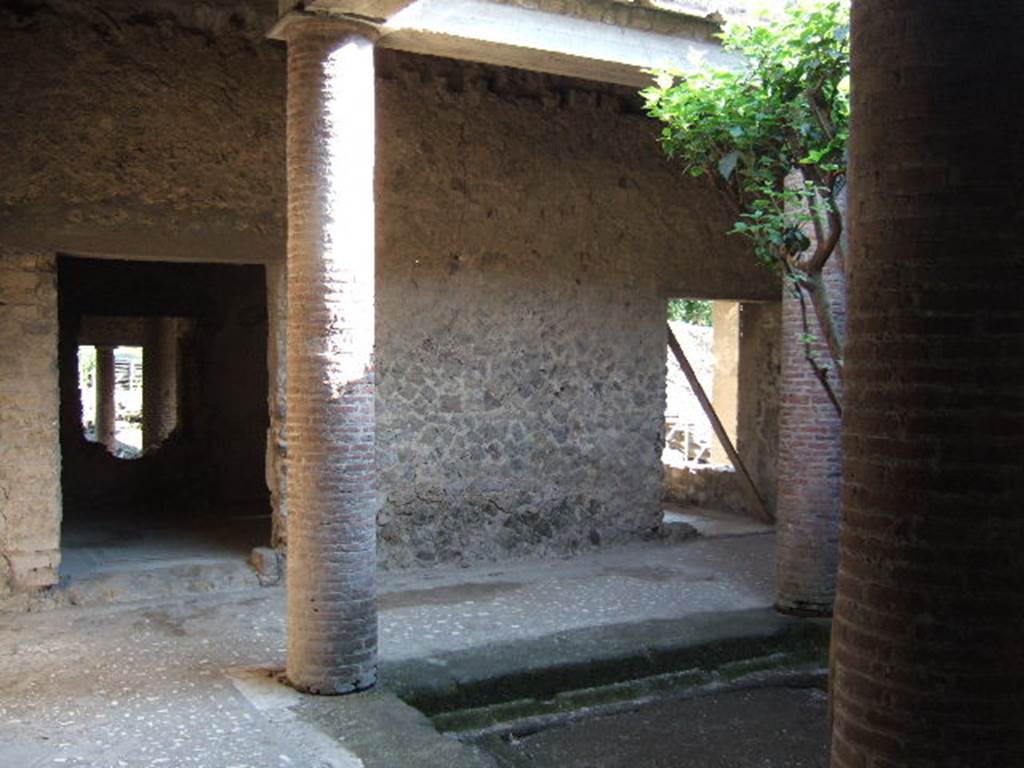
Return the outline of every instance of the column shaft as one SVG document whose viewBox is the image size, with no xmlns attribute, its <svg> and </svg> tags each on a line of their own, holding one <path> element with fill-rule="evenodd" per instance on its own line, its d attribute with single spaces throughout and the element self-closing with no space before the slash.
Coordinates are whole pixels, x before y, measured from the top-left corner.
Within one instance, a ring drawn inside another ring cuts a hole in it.
<svg viewBox="0 0 1024 768">
<path fill-rule="evenodd" d="M 143 451 L 159 446 L 177 425 L 178 407 L 178 353 L 177 324 L 175 318 L 161 317 L 152 317 L 146 319 L 143 358 Z"/>
<path fill-rule="evenodd" d="M 1024 469 L 1024 273 L 1022 204 L 1024 81 L 1024 6 L 1015 0 L 973 4 L 950 0 L 858 0 L 853 7 L 853 137 L 851 151 L 851 282 L 844 431 L 843 527 L 833 645 L 833 766 L 966 766 L 988 768 L 1024 765 Z"/>
<path fill-rule="evenodd" d="M 776 566 L 777 607 L 784 612 L 814 615 L 830 615 L 834 603 L 840 511 L 841 444 L 841 420 L 823 387 L 806 359 L 803 338 L 805 333 L 799 301 L 787 286 L 783 289 L 780 394 Z M 826 267 L 824 277 L 836 321 L 842 326 L 845 314 L 845 278 L 839 253 L 834 253 Z M 818 339 L 812 346 L 818 360 L 829 361 L 829 353 L 808 298 L 807 309 L 809 327 Z M 833 376 L 833 383 L 839 388 L 838 379 Z"/>
<path fill-rule="evenodd" d="M 344 693 L 372 686 L 376 678 L 376 486 L 374 398 L 374 194 L 375 110 L 372 30 L 340 22 L 311 20 L 298 22 L 288 29 L 288 209 L 286 438 L 289 503 L 288 532 L 288 678 L 297 688 L 315 693 Z"/>
<path fill-rule="evenodd" d="M 96 441 L 110 450 L 114 450 L 116 429 L 115 420 L 115 369 L 114 348 L 107 346 L 97 346 L 96 351 L 96 372 L 95 407 Z"/>
</svg>

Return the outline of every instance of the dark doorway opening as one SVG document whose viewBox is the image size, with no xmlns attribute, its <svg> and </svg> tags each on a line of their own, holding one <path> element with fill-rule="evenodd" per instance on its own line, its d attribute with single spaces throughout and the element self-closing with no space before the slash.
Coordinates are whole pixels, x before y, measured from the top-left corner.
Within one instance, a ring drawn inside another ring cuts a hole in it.
<svg viewBox="0 0 1024 768">
<path fill-rule="evenodd" d="M 61 580 L 76 582 L 143 567 L 151 580 L 155 569 L 199 562 L 243 562 L 253 546 L 267 546 L 271 535 L 271 510 L 264 469 L 267 427 L 267 306 L 263 266 L 102 260 L 62 256 L 58 264 L 63 519 Z M 102 414 L 109 410 L 123 419 L 105 443 Z M 138 422 L 137 451 L 125 449 L 125 423 Z M 138 359 L 138 368 L 125 379 L 125 360 Z M 104 354 L 111 372 L 100 376 Z M 126 417 L 124 401 L 131 401 L 133 410 Z M 84 397 L 94 401 L 83 410 Z M 138 408 L 130 399 L 138 393 Z"/>
</svg>

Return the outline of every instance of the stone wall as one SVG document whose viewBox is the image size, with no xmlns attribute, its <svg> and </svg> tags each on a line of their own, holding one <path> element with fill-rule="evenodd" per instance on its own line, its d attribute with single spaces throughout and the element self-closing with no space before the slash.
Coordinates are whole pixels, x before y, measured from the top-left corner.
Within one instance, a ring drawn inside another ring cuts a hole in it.
<svg viewBox="0 0 1024 768">
<path fill-rule="evenodd" d="M 55 259 L 52 254 L 28 252 L 0 245 L 0 598 L 11 590 L 55 584 L 59 562 L 59 532 L 61 509 L 59 488 L 60 464 L 58 433 L 57 337 L 58 327 Z"/>
<path fill-rule="evenodd" d="M 724 236 L 730 218 L 703 186 L 666 162 L 635 95 L 627 90 L 524 72 L 379 51 L 377 200 L 380 529 L 384 560 L 395 564 L 488 557 L 574 548 L 641 535 L 657 525 L 661 490 L 660 445 L 665 373 L 664 299 L 669 296 L 775 299 L 779 288 L 736 239 Z M 222 0 L 195 6 L 163 0 L 116 0 L 106 4 L 30 0 L 0 11 L 0 100 L 13 106 L 0 128 L 0 239 L 47 250 L 138 259 L 262 262 L 270 267 L 270 382 L 283 386 L 281 329 L 286 311 L 279 289 L 284 248 L 284 48 L 261 38 L 266 19 Z M 284 540 L 287 487 L 280 467 L 283 403 L 272 390 L 268 470 L 278 512 L 274 541 Z"/>
<path fill-rule="evenodd" d="M 737 447 L 768 510 L 774 512 L 777 505 L 778 485 L 779 407 L 782 345 L 781 334 L 781 302 L 742 302 L 740 310 L 740 335 L 738 379 Z"/>
<path fill-rule="evenodd" d="M 666 295 L 772 295 L 774 281 L 726 236 L 727 216 L 698 185 L 691 185 L 664 161 L 654 140 L 655 128 L 638 113 L 628 93 L 599 91 L 590 85 L 524 73 L 412 57 L 386 56 L 379 86 L 378 237 L 378 421 L 382 495 L 381 540 L 385 561 L 399 563 L 569 550 L 646 534 L 659 525 L 662 470 L 660 460 L 664 400 Z"/>
<path fill-rule="evenodd" d="M 701 464 L 690 463 L 677 465 L 665 465 L 664 496 L 666 501 L 680 506 L 727 512 L 744 515 L 752 515 L 750 505 L 737 478 L 735 469 L 730 464 Z"/>
</svg>

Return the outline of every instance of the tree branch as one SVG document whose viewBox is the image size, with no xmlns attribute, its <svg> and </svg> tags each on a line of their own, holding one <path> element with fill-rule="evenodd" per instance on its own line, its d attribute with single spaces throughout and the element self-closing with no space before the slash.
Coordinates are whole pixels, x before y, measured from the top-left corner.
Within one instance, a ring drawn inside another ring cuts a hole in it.
<svg viewBox="0 0 1024 768">
<path fill-rule="evenodd" d="M 815 249 L 811 256 L 797 261 L 796 268 L 808 275 L 819 275 L 839 242 L 843 226 L 841 216 L 837 206 L 830 192 L 824 199 L 824 203 L 827 209 L 827 216 L 828 232 L 824 238 L 818 233 Z M 811 213 L 812 217 L 817 223 L 816 232 L 820 229 L 821 225 L 816 212 L 812 209 Z"/>
<path fill-rule="evenodd" d="M 822 273 L 817 273 L 806 276 L 802 286 L 807 292 L 810 297 L 815 316 L 835 367 L 838 379 L 842 383 L 844 376 L 844 359 L 843 355 L 844 343 L 837 326 Z"/>
<path fill-rule="evenodd" d="M 803 340 L 804 356 L 839 416 L 842 417 L 842 406 L 838 396 L 829 378 L 829 369 L 818 362 L 815 356 L 811 341 L 816 337 L 811 332 L 804 292 L 806 289 L 801 280 L 793 271 L 788 261 L 782 259 L 783 265 L 792 281 L 792 289 L 796 294 L 800 304 L 801 321 L 803 333 Z"/>
<path fill-rule="evenodd" d="M 806 92 L 807 99 L 816 118 L 822 130 L 831 142 L 835 138 L 836 132 L 831 119 L 827 113 L 822 103 L 823 97 L 821 90 L 821 82 L 818 85 Z"/>
</svg>

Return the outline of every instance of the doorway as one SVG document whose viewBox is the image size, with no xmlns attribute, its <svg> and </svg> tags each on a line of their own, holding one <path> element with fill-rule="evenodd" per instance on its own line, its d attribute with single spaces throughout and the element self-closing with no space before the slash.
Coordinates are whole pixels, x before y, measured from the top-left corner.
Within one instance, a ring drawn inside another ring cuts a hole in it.
<svg viewBox="0 0 1024 768">
<path fill-rule="evenodd" d="M 769 511 L 774 508 L 778 427 L 778 406 L 780 310 L 778 302 L 753 302 L 729 300 L 673 299 L 668 302 L 668 325 L 683 351 L 704 394 L 711 403 L 725 434 L 747 469 L 764 507 Z M 691 516 L 758 518 L 724 444 L 717 439 L 709 419 L 672 352 L 668 352 L 664 451 L 666 522 L 692 522 Z"/>
<path fill-rule="evenodd" d="M 101 260 L 64 256 L 58 259 L 60 417 L 63 504 L 61 580 L 70 584 L 115 579 L 121 588 L 132 589 L 127 574 L 145 571 L 149 583 L 162 574 L 173 580 L 181 568 L 236 563 L 242 568 L 252 547 L 270 543 L 271 511 L 264 469 L 267 426 L 267 311 L 265 274 L 263 266 Z"/>
</svg>

